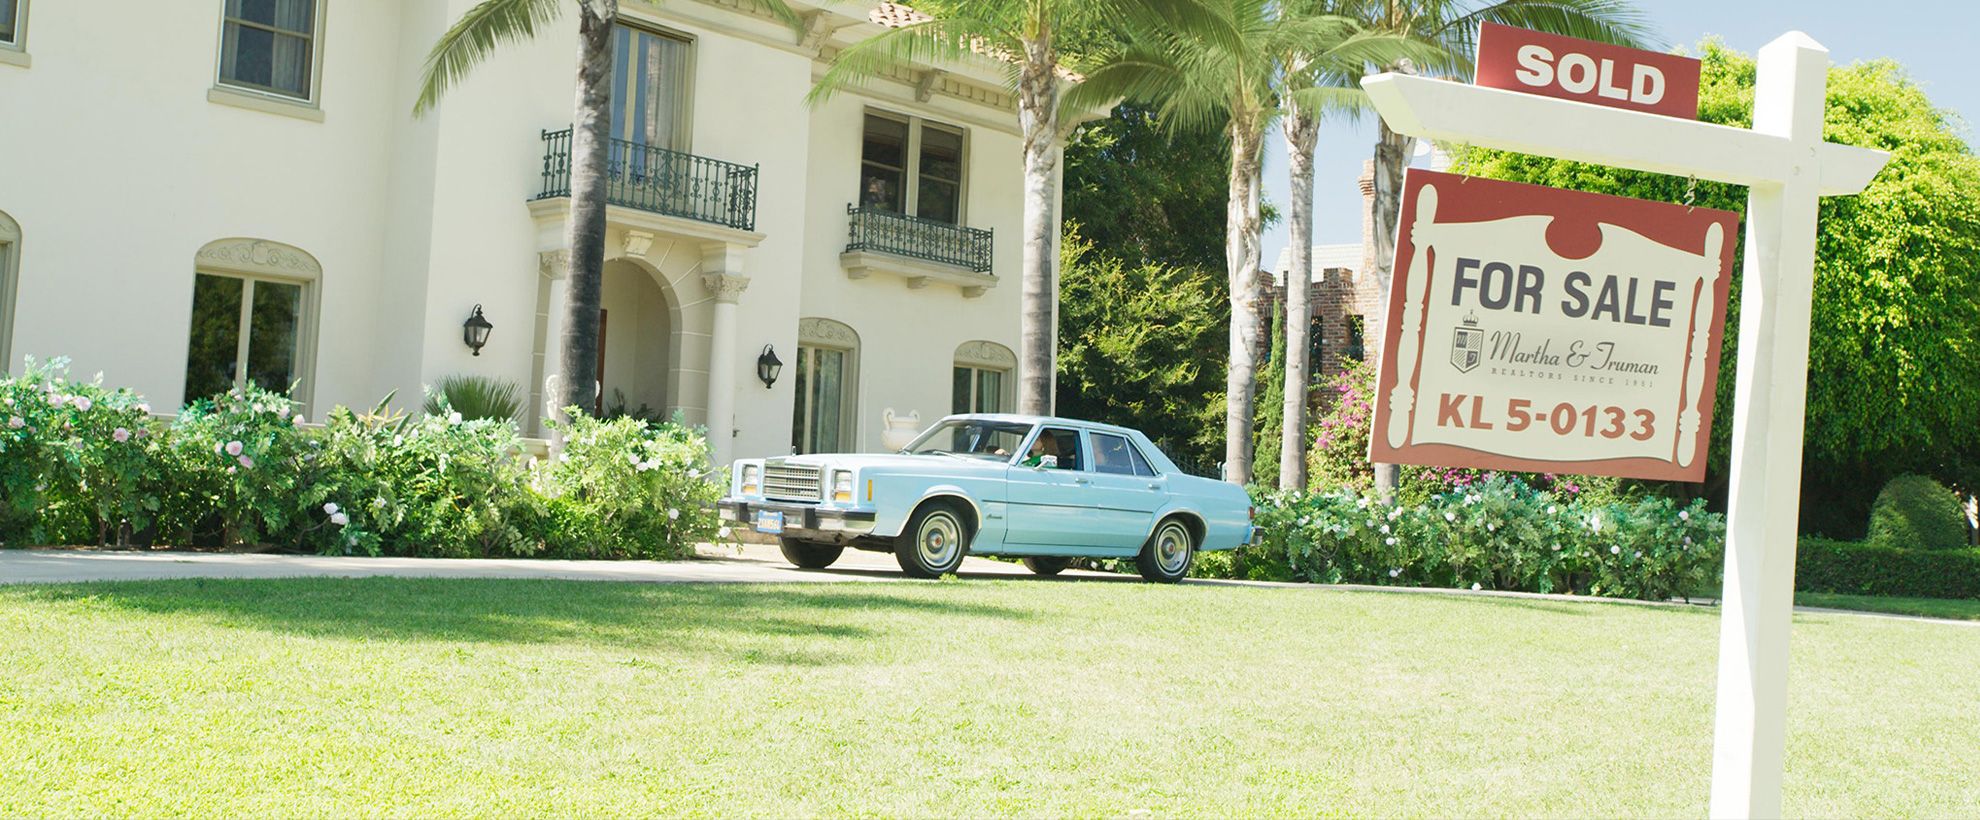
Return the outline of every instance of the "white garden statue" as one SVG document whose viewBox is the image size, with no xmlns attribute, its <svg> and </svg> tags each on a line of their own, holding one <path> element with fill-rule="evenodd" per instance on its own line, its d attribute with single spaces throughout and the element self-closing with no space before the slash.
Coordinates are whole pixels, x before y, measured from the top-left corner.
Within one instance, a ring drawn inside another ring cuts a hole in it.
<svg viewBox="0 0 1980 820">
<path fill-rule="evenodd" d="M 918 411 L 898 416 L 890 406 L 883 411 L 883 429 L 880 442 L 887 451 L 898 451 L 904 449 L 914 440 L 921 430 L 920 415 Z"/>
</svg>

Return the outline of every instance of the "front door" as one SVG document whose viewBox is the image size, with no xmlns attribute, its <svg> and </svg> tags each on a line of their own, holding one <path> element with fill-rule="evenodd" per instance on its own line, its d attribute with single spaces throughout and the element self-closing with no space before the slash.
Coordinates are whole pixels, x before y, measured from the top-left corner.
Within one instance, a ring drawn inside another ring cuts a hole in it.
<svg viewBox="0 0 1980 820">
<path fill-rule="evenodd" d="M 1068 428 L 1043 427 L 1035 434 L 1024 455 L 1007 473 L 1007 543 L 1016 546 L 1056 546 L 1079 547 L 1096 546 L 1087 494 L 1093 477 L 1087 468 L 1084 442 L 1080 431 Z"/>
</svg>

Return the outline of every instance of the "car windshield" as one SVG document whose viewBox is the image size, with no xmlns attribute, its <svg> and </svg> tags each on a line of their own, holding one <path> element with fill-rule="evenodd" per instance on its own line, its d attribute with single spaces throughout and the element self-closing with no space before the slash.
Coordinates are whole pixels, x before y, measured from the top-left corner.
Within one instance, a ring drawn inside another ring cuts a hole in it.
<svg viewBox="0 0 1980 820">
<path fill-rule="evenodd" d="M 1019 447 L 1033 426 L 1025 423 L 976 419 L 953 419 L 934 426 L 902 452 L 912 454 L 943 454 L 978 458 L 1005 462 Z"/>
</svg>

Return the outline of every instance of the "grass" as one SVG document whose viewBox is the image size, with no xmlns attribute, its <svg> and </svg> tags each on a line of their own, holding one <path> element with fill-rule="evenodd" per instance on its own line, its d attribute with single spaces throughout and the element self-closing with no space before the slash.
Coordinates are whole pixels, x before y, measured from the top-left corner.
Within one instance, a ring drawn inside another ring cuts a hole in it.
<svg viewBox="0 0 1980 820">
<path fill-rule="evenodd" d="M 1980 600 L 1874 596 L 1804 592 L 1797 592 L 1795 598 L 1797 605 L 1803 606 L 1864 611 L 1957 620 L 1980 621 Z"/>
<path fill-rule="evenodd" d="M 629 585 L 567 581 L 313 580 L 193 581 L 0 588 L 0 815 L 1014 815 L 1402 815 L 1697 816 L 1706 810 L 1718 621 L 1715 610 L 1285 589 L 1020 582 L 775 586 Z M 1786 807 L 1791 815 L 1980 816 L 1980 628 L 1813 613 L 1794 622 Z"/>
</svg>

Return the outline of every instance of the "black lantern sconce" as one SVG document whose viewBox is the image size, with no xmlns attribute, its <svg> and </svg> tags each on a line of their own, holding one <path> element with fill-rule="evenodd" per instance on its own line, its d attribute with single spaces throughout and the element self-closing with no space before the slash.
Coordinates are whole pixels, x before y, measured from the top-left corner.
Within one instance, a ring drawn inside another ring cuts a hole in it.
<svg viewBox="0 0 1980 820">
<path fill-rule="evenodd" d="M 481 349 L 487 342 L 488 337 L 493 325 L 484 317 L 481 304 L 476 304 L 473 309 L 470 317 L 463 324 L 463 336 L 465 344 L 473 351 L 473 355 L 478 357 Z"/>
<path fill-rule="evenodd" d="M 772 345 L 766 344 L 757 361 L 757 375 L 764 384 L 766 389 L 772 387 L 780 374 L 783 363 L 777 356 Z"/>
</svg>

